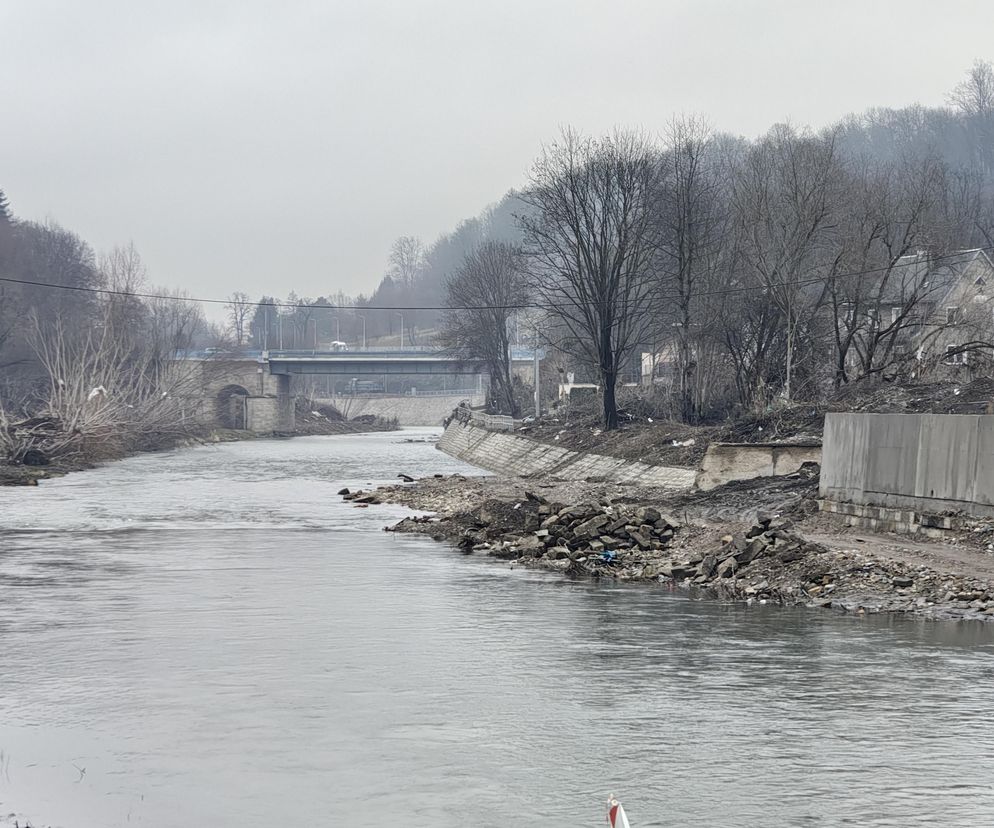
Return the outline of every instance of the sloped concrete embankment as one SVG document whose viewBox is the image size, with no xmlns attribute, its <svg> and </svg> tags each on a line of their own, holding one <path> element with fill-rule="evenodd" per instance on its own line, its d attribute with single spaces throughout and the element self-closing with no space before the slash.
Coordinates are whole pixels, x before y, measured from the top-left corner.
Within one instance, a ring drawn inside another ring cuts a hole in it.
<svg viewBox="0 0 994 828">
<path fill-rule="evenodd" d="M 385 419 L 396 419 L 401 426 L 439 426 L 451 412 L 457 401 L 464 398 L 459 396 L 396 396 L 376 395 L 378 396 L 333 398 L 322 399 L 317 401 L 334 406 L 350 418 L 366 415 L 372 415 Z M 472 405 L 482 403 L 482 396 L 468 397 Z"/>
<path fill-rule="evenodd" d="M 542 477 L 550 479 L 572 481 L 600 480 L 646 486 L 653 486 L 677 491 L 690 489 L 694 484 L 696 476 L 695 470 L 649 464 L 601 455 L 578 452 L 537 442 L 517 435 L 488 431 L 470 424 L 452 421 L 437 444 L 439 449 L 461 460 L 501 475 L 517 477 Z"/>
</svg>

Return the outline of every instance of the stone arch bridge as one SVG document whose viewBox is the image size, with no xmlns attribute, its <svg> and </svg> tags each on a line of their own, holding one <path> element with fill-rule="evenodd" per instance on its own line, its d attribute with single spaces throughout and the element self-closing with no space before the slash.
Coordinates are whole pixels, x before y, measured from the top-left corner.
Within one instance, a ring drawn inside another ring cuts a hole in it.
<svg viewBox="0 0 994 828">
<path fill-rule="evenodd" d="M 293 378 L 323 376 L 359 381 L 387 377 L 462 377 L 464 383 L 482 389 L 485 370 L 479 361 L 458 359 L 435 350 L 406 349 L 402 351 L 270 351 L 230 354 L 199 352 L 185 357 L 184 361 L 195 363 L 200 374 L 200 419 L 206 423 L 261 433 L 289 433 L 295 430 L 295 395 Z"/>
</svg>

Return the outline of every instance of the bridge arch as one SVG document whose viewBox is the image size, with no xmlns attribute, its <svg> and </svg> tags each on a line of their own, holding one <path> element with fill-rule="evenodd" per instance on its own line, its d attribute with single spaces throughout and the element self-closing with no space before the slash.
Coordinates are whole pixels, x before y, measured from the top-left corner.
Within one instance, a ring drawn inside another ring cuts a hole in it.
<svg viewBox="0 0 994 828">
<path fill-rule="evenodd" d="M 228 384 L 221 388 L 215 396 L 215 414 L 218 423 L 224 427 L 235 429 L 247 429 L 247 400 L 250 394 L 243 386 L 236 384 Z"/>
</svg>

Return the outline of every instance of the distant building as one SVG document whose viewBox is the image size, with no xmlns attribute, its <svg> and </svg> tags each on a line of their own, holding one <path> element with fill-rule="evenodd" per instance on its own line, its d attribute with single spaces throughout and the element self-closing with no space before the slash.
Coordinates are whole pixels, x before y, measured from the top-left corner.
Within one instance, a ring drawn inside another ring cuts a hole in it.
<svg viewBox="0 0 994 828">
<path fill-rule="evenodd" d="M 855 369 L 871 350 L 883 376 L 901 371 L 915 377 L 938 376 L 969 378 L 990 373 L 994 362 L 991 344 L 994 340 L 994 264 L 981 248 L 954 252 L 934 259 L 923 253 L 901 257 L 893 268 L 880 274 L 879 280 L 864 291 L 871 295 L 842 305 L 842 329 L 853 333 L 853 342 L 847 354 L 847 366 Z"/>
</svg>

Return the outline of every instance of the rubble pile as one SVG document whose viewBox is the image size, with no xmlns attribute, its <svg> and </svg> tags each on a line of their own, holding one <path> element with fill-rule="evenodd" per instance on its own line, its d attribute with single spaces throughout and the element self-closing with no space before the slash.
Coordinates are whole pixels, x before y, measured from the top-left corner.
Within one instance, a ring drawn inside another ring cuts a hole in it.
<svg viewBox="0 0 994 828">
<path fill-rule="evenodd" d="M 658 560 L 680 526 L 680 522 L 651 506 L 604 502 L 563 506 L 528 491 L 523 502 L 488 501 L 460 518 L 463 526 L 453 538 L 464 552 L 480 552 L 503 559 L 530 559 L 550 564 L 549 568 L 597 573 L 607 570 L 616 575 L 639 576 L 650 561 Z M 407 518 L 394 527 L 394 531 L 418 531 L 418 525 L 432 520 L 424 518 Z"/>
<path fill-rule="evenodd" d="M 984 581 L 941 574 L 923 565 L 916 566 L 897 561 L 881 560 L 854 550 L 831 551 L 794 533 L 789 520 L 761 514 L 757 523 L 744 533 L 723 536 L 721 547 L 712 553 L 701 552 L 662 564 L 659 574 L 690 586 L 704 588 L 724 598 L 819 606 L 864 614 L 881 612 L 908 613 L 934 617 L 984 619 L 994 617 L 994 587 Z"/>
<path fill-rule="evenodd" d="M 807 510 L 800 505 L 754 512 L 755 518 L 721 534 L 719 526 L 730 522 L 700 521 L 693 517 L 676 519 L 659 506 L 659 498 L 616 496 L 603 492 L 577 505 L 566 505 L 550 498 L 566 499 L 558 490 L 548 498 L 520 488 L 512 497 L 490 497 L 461 478 L 454 483 L 447 509 L 442 480 L 421 489 L 425 481 L 410 486 L 395 486 L 371 492 L 340 492 L 357 506 L 398 500 L 435 513 L 405 518 L 388 531 L 421 533 L 456 545 L 465 553 L 484 554 L 520 565 L 542 568 L 571 575 L 666 583 L 736 601 L 814 606 L 860 614 L 895 613 L 938 619 L 972 619 L 994 621 L 994 584 L 981 578 L 936 570 L 919 562 L 882 557 L 871 549 L 826 547 L 804 537 Z"/>
</svg>

